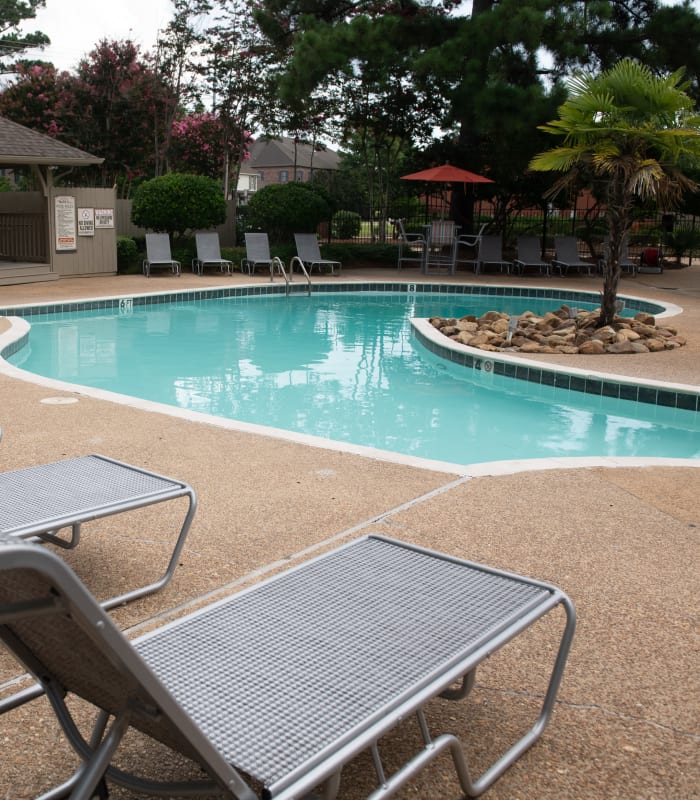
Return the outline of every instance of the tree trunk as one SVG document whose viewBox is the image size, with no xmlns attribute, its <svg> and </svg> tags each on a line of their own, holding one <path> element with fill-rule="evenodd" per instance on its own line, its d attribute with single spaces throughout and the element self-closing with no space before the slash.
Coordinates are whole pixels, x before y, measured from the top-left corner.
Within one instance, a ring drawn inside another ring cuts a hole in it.
<svg viewBox="0 0 700 800">
<path fill-rule="evenodd" d="M 628 236 L 631 225 L 630 215 L 632 204 L 632 198 L 626 187 L 625 176 L 617 176 L 611 183 L 607 201 L 606 217 L 609 237 L 607 252 L 607 256 L 603 261 L 603 288 L 601 300 L 601 311 L 600 322 L 601 326 L 612 324 L 617 312 L 617 293 L 621 272 L 621 258 L 625 240 Z"/>
</svg>

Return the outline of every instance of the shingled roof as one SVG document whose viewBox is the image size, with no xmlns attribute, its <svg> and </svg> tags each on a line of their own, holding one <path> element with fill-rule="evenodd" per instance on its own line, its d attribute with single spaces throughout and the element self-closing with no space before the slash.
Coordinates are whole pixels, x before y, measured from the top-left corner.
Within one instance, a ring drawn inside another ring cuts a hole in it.
<svg viewBox="0 0 700 800">
<path fill-rule="evenodd" d="M 295 149 L 294 140 L 288 137 L 280 138 L 262 138 L 253 142 L 250 147 L 250 159 L 248 167 L 254 169 L 289 167 L 295 165 Z M 313 168 L 317 170 L 338 170 L 340 157 L 337 152 L 329 149 L 314 149 L 311 145 L 299 142 L 296 146 L 296 165 L 300 168 L 310 168 L 313 163 Z"/>
<path fill-rule="evenodd" d="M 90 154 L 2 117 L 0 117 L 0 166 L 5 167 L 23 165 L 65 166 L 87 166 L 101 164 L 104 159 Z"/>
</svg>

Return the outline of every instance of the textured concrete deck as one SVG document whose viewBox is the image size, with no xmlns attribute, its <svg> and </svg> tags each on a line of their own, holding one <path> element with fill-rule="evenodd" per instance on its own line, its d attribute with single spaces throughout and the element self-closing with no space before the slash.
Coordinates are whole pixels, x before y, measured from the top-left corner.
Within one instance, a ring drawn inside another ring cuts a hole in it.
<svg viewBox="0 0 700 800">
<path fill-rule="evenodd" d="M 230 592 L 250 577 L 303 558 L 333 542 L 375 531 L 548 581 L 567 591 L 577 607 L 579 624 L 552 722 L 539 743 L 497 782 L 488 798 L 700 798 L 697 647 L 698 531 L 700 524 L 700 470 L 693 467 L 578 468 L 463 477 L 218 427 L 67 392 L 0 374 L 0 468 L 7 470 L 91 452 L 101 453 L 191 482 L 198 494 L 199 508 L 173 581 L 161 592 L 112 612 L 119 626 L 137 631 L 183 610 L 203 596 Z M 521 638 L 481 667 L 472 697 L 461 703 L 433 702 L 427 713 L 435 731 L 452 730 L 468 743 L 476 772 L 494 748 L 505 745 L 529 720 L 541 697 L 543 665 L 550 661 L 557 631 L 548 623 Z M 64 555 L 99 597 L 109 597 L 160 574 L 184 508 L 176 502 L 85 525 L 82 545 Z M 688 340 L 687 347 L 667 353 L 586 358 L 586 368 L 697 386 L 700 363 L 700 275 L 695 267 L 624 279 L 620 292 L 670 302 L 684 309 L 673 321 Z M 62 739 L 44 698 L 0 717 L 3 765 L 0 775 L 0 798 L 30 798 L 68 776 L 77 760 Z M 169 276 L 82 279 L 0 288 L 0 305 L 172 290 L 252 281 L 246 276 L 184 275 L 179 279 Z M 189 774 L 190 765 L 135 736 L 126 745 L 121 764 L 166 776 Z M 399 798 L 459 798 L 461 793 L 446 756 L 400 792 Z M 365 796 L 370 789 L 371 761 L 362 756 L 345 769 L 340 797 L 349 800 Z M 389 768 L 417 746 L 417 731 L 412 726 L 389 737 L 382 750 Z M 541 285 L 544 279 L 459 274 L 458 281 Z M 7 695 L 20 671 L 6 655 L 0 658 L 0 687 Z M 344 270 L 343 280 L 397 279 L 396 271 Z M 547 285 L 598 290 L 597 279 L 547 279 Z M 79 399 L 73 404 L 44 404 L 41 400 L 56 395 Z M 580 367 L 580 355 L 545 358 Z M 419 280 L 415 271 L 404 270 L 400 279 Z M 131 793 L 115 788 L 112 798 L 131 798 Z"/>
</svg>

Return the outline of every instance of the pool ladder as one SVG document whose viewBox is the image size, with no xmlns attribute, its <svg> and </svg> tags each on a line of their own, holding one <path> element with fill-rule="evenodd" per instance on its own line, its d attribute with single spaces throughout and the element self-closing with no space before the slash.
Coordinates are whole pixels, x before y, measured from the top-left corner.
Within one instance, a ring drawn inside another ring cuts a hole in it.
<svg viewBox="0 0 700 800">
<path fill-rule="evenodd" d="M 307 292 L 310 297 L 311 293 L 311 283 L 309 275 L 302 261 L 295 255 L 290 262 L 289 276 L 286 271 L 283 263 L 279 257 L 275 256 L 272 260 L 270 267 L 270 274 L 271 282 L 274 282 L 274 276 L 275 272 L 284 278 L 286 290 L 286 294 L 289 295 L 291 291 L 291 285 L 293 278 L 294 263 L 297 262 L 303 275 L 305 276 L 307 284 Z"/>
</svg>

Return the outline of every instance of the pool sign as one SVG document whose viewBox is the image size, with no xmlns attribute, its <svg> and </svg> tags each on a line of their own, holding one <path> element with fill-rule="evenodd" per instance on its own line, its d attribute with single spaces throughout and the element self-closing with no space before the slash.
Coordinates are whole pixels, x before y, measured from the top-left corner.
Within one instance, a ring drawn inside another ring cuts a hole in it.
<svg viewBox="0 0 700 800">
<path fill-rule="evenodd" d="M 114 228 L 114 208 L 94 208 L 95 226 L 97 228 Z"/>
<path fill-rule="evenodd" d="M 78 236 L 95 236 L 95 216 L 94 209 L 84 207 L 82 208 L 78 208 Z"/>
<path fill-rule="evenodd" d="M 71 196 L 56 196 L 54 199 L 55 229 L 55 247 L 57 252 L 75 251 L 77 247 L 76 240 L 76 214 L 75 197 Z"/>
</svg>

